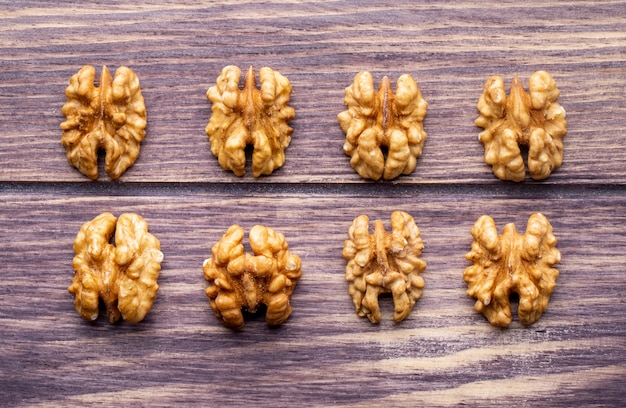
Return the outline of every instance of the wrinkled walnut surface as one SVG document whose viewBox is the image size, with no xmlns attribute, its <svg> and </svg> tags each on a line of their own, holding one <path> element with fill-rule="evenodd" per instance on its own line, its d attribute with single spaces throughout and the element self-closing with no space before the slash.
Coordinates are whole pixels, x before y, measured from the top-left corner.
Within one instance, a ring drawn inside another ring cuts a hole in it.
<svg viewBox="0 0 626 408">
<path fill-rule="evenodd" d="M 406 212 L 396 211 L 391 214 L 392 233 L 387 233 L 381 220 L 375 220 L 373 234 L 369 233 L 369 219 L 365 214 L 355 218 L 348 232 L 351 239 L 344 241 L 343 257 L 348 261 L 346 269 L 346 279 L 349 283 L 349 292 L 352 297 L 357 314 L 361 317 L 367 316 L 372 323 L 379 323 L 382 317 L 378 301 L 379 295 L 385 293 L 392 293 L 395 308 L 393 320 L 399 322 L 406 318 L 421 295 L 425 284 L 420 274 L 426 267 L 426 263 L 419 258 L 423 248 L 420 232 L 412 217 Z"/>
<path fill-rule="evenodd" d="M 252 162 L 252 173 L 254 177 L 271 174 L 274 170 L 283 166 L 285 159 L 285 149 L 289 146 L 293 129 L 288 126 L 288 121 L 296 116 L 294 109 L 288 106 L 292 89 L 288 79 L 270 68 L 264 67 L 259 71 L 260 90 L 256 88 L 256 78 L 251 66 L 245 76 L 243 89 L 239 89 L 241 70 L 235 66 L 228 66 L 223 69 L 214 86 L 208 89 L 206 96 L 212 103 L 212 115 L 206 129 L 213 155 L 217 157 L 220 164 L 225 170 L 231 170 L 238 176 L 244 176 L 246 161 L 245 147 L 249 145 L 253 145 Z"/>
<path fill-rule="evenodd" d="M 382 177 L 387 180 L 412 173 L 417 164 L 417 159 L 421 154 L 427 136 L 422 125 L 427 109 L 427 103 L 423 98 L 418 85 L 410 75 L 406 74 L 399 77 L 394 95 L 388 76 L 383 78 L 376 93 L 374 86 L 372 75 L 367 71 L 356 74 L 353 84 L 346 88 L 344 101 L 348 108 L 337 116 L 342 129 L 347 136 L 343 148 L 345 153 L 351 157 L 350 164 L 362 178 L 378 180 Z M 387 147 L 387 159 L 383 151 L 382 146 Z"/>
<path fill-rule="evenodd" d="M 106 316 L 110 323 L 115 323 L 121 317 L 126 321 L 133 323 L 141 322 L 152 306 L 158 289 L 157 279 L 163 257 L 158 239 L 148 232 L 148 225 L 141 216 L 131 213 L 122 214 L 117 220 L 111 213 L 103 213 L 82 226 L 74 242 L 75 255 L 73 262 L 75 273 L 72 284 L 68 289 L 70 293 L 75 295 L 75 308 L 83 318 L 92 321 L 98 319 L 100 299 L 106 309 Z M 115 246 L 108 242 L 115 233 Z"/>
<path fill-rule="evenodd" d="M 562 253 L 556 248 L 557 240 L 553 233 L 552 226 L 544 215 L 536 213 L 529 218 L 526 231 L 522 236 L 518 233 L 513 224 L 507 224 L 499 237 L 494 220 L 488 215 L 481 216 L 471 230 L 474 240 L 471 251 L 465 257 L 475 264 L 464 270 L 464 279 L 468 286 L 467 295 L 477 298 L 475 308 L 485 316 L 493 325 L 507 327 L 512 320 L 509 296 L 514 292 L 519 295 L 518 317 L 521 323 L 529 325 L 537 321 L 546 309 L 559 272 L 551 267 L 560 261 Z"/>
<path fill-rule="evenodd" d="M 563 138 L 566 134 L 565 110 L 556 101 L 560 93 L 552 76 L 547 71 L 537 71 L 529 79 L 529 93 L 526 93 L 519 79 L 515 77 L 512 83 L 509 96 L 507 98 L 502 78 L 498 76 L 489 77 L 477 105 L 480 115 L 475 121 L 476 125 L 485 129 L 478 137 L 485 147 L 484 159 L 486 163 L 491 165 L 495 175 L 502 180 L 522 181 L 525 177 L 525 168 L 519 145 L 528 146 L 528 168 L 531 178 L 539 180 L 547 178 L 553 170 L 561 166 L 563 158 Z"/>
<path fill-rule="evenodd" d="M 206 293 L 210 300 L 210 304 L 215 314 L 226 326 L 237 329 L 243 327 L 244 323 L 242 308 L 252 313 L 256 312 L 258 307 L 263 304 L 267 306 L 266 321 L 269 325 L 279 325 L 285 322 L 292 312 L 290 299 L 296 284 L 301 275 L 301 261 L 299 257 L 290 253 L 283 234 L 276 232 L 271 228 L 256 224 L 249 232 L 249 241 L 253 254 L 245 253 L 243 243 L 244 231 L 239 225 L 232 225 L 223 236 L 212 248 L 212 258 L 205 260 L 203 265 L 204 277 L 209 283 Z"/>
<path fill-rule="evenodd" d="M 72 76 L 65 92 L 67 101 L 62 108 L 62 112 L 66 117 L 66 121 L 61 124 L 62 133 L 61 142 L 66 149 L 66 153 L 69 164 L 91 179 L 98 179 L 98 151 L 103 148 L 106 152 L 105 159 L 105 170 L 111 179 L 117 179 L 135 162 L 139 154 L 141 141 L 145 138 L 146 112 L 138 78 L 132 70 L 126 67 L 119 67 L 113 80 L 107 66 L 103 67 L 98 87 L 94 86 L 95 70 L 93 66 L 85 66 L 76 74 Z"/>
</svg>

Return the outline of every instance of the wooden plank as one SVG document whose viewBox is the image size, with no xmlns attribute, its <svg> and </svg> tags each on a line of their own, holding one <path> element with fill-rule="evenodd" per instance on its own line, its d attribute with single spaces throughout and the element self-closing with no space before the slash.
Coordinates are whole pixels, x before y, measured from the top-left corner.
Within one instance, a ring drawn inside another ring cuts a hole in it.
<svg viewBox="0 0 626 408">
<path fill-rule="evenodd" d="M 424 126 L 429 136 L 415 172 L 396 181 L 403 184 L 462 183 L 499 184 L 483 160 L 483 146 L 475 139 L 481 129 L 475 126 L 476 104 L 486 79 L 493 74 L 502 75 L 508 84 L 516 73 L 525 82 L 535 70 L 546 69 L 553 74 L 562 93 L 559 101 L 569 113 L 564 165 L 544 183 L 573 184 L 626 183 L 626 143 L 621 134 L 626 125 L 624 53 L 626 49 L 626 9 L 623 2 L 583 2 L 554 4 L 538 1 L 525 2 L 523 6 L 503 5 L 497 2 L 464 2 L 443 3 L 387 2 L 365 6 L 359 1 L 327 2 L 282 1 L 259 4 L 247 1 L 155 5 L 147 3 L 84 4 L 70 1 L 64 6 L 51 1 L 5 5 L 0 21 L 0 52 L 2 56 L 0 75 L 0 181 L 89 182 L 68 166 L 60 140 L 61 107 L 69 77 L 84 65 L 131 66 L 139 75 L 148 111 L 148 133 L 138 161 L 122 178 L 124 182 L 186 182 L 245 183 L 252 179 L 249 172 L 243 180 L 221 169 L 210 151 L 204 129 L 210 116 L 210 105 L 204 95 L 225 65 L 271 66 L 290 78 L 294 88 L 292 103 L 298 115 L 292 122 L 294 135 L 284 168 L 254 182 L 267 183 L 366 183 L 349 167 L 349 159 L 342 151 L 344 137 L 335 116 L 343 110 L 344 89 L 360 70 L 371 70 L 379 81 L 384 74 L 395 80 L 402 72 L 414 75 L 430 105 Z"/>
<path fill-rule="evenodd" d="M 136 405 L 281 406 L 386 406 L 503 405 L 540 406 L 621 405 L 626 398 L 626 319 L 624 265 L 626 261 L 626 176 L 625 101 L 626 3 L 622 1 L 530 2 L 439 2 L 277 1 L 152 2 L 0 1 L 0 298 L 0 402 L 12 406 Z M 160 242 L 165 255 L 158 297 L 146 319 L 138 325 L 85 322 L 76 314 L 68 287 L 72 277 L 73 240 L 81 225 L 103 211 L 141 213 Z M 471 242 L 470 227 L 481 214 L 491 214 L 500 228 L 512 221 L 522 230 L 533 211 L 548 215 L 563 254 L 557 286 L 544 317 L 528 328 L 516 318 L 508 329 L 493 328 L 474 308 L 462 276 Z M 476 139 L 476 104 L 487 76 L 502 75 L 507 84 L 517 73 L 524 83 L 538 69 L 547 69 L 555 77 L 568 118 L 564 165 L 543 182 L 505 183 L 496 179 L 483 161 L 483 147 Z M 91 182 L 68 166 L 60 140 L 64 91 L 71 75 L 85 65 L 130 66 L 139 76 L 148 111 L 148 134 L 137 163 L 118 181 Z M 226 64 L 275 68 L 291 79 L 294 134 L 285 166 L 267 178 L 238 177 L 222 170 L 210 152 L 205 130 L 211 107 L 204 94 Z M 302 258 L 304 272 L 292 299 L 293 315 L 279 328 L 267 328 L 262 315 L 249 316 L 240 333 L 224 328 L 213 315 L 204 292 L 202 264 L 214 242 L 236 221 L 247 230 L 259 222 L 284 233 L 292 251 Z M 355 174 L 342 150 L 344 136 L 335 118 L 344 108 L 344 89 L 359 70 L 371 70 L 376 78 L 413 74 L 430 106 L 424 125 L 429 136 L 415 172 L 391 182 L 369 183 Z M 384 321 L 375 326 L 355 314 L 348 292 L 342 248 L 352 218 L 363 213 L 386 222 L 394 209 L 414 215 L 425 243 L 425 292 L 405 322 L 393 324 L 391 299 L 381 299 Z"/>
<path fill-rule="evenodd" d="M 620 384 L 626 373 L 626 310 L 620 296 L 626 289 L 623 273 L 625 240 L 626 200 L 620 192 L 579 195 L 563 189 L 558 197 L 549 191 L 532 191 L 533 201 L 522 191 L 504 194 L 478 190 L 443 194 L 402 187 L 364 191 L 357 187 L 320 192 L 304 185 L 295 189 L 282 187 L 246 194 L 232 190 L 212 191 L 151 186 L 118 192 L 83 190 L 79 184 L 61 186 L 8 186 L 0 196 L 4 207 L 0 217 L 0 245 L 4 266 L 0 283 L 1 345 L 0 396 L 10 405 L 53 405 L 131 403 L 165 405 L 200 402 L 211 405 L 399 405 L 487 404 L 499 401 L 560 406 L 591 403 L 616 403 L 624 397 Z M 74 312 L 72 296 L 65 291 L 71 280 L 72 241 L 81 224 L 103 211 L 121 212 L 134 211 L 143 215 L 160 241 L 165 256 L 157 301 L 146 319 L 138 325 L 109 325 L 103 318 L 90 325 Z M 505 222 L 515 222 L 522 232 L 529 214 L 540 210 L 551 220 L 563 255 L 557 286 L 546 313 L 536 324 L 524 328 L 516 319 L 507 330 L 493 328 L 474 309 L 462 277 L 471 240 L 469 228 L 487 210 L 501 229 Z M 303 274 L 292 299 L 294 311 L 287 323 L 276 329 L 267 328 L 262 316 L 250 317 L 240 333 L 222 327 L 209 310 L 201 268 L 213 244 L 234 221 L 247 228 L 262 222 L 284 233 L 292 251 L 303 259 Z M 378 326 L 356 316 L 344 281 L 345 263 L 340 254 L 351 220 L 362 212 L 386 222 L 392 210 L 406 210 L 416 217 L 425 244 L 426 290 L 409 317 L 399 325 L 391 322 L 391 300 L 381 300 L 385 320 Z"/>
</svg>

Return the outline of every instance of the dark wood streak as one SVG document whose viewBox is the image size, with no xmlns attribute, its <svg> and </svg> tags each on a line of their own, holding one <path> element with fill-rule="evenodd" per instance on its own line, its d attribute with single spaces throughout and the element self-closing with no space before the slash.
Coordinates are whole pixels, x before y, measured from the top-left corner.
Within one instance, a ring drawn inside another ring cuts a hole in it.
<svg viewBox="0 0 626 408">
<path fill-rule="evenodd" d="M 626 8 L 623 2 L 454 2 L 412 2 L 302 1 L 260 2 L 241 1 L 148 3 L 119 1 L 88 4 L 72 1 L 9 2 L 0 6 L 0 377 L 0 402 L 9 406 L 141 405 L 264 406 L 393 406 L 498 405 L 543 406 L 620 405 L 626 398 L 626 319 L 624 266 L 626 262 L 626 97 Z M 557 285 L 547 311 L 534 326 L 522 327 L 516 317 L 508 330 L 493 328 L 473 307 L 462 278 L 471 241 L 470 228 L 480 215 L 490 213 L 500 228 L 513 221 L 521 231 L 532 212 L 543 212 L 551 221 L 563 256 Z M 67 290 L 72 278 L 72 242 L 81 225 L 103 211 L 139 213 L 147 220 L 165 255 L 157 300 L 144 321 L 136 325 L 82 321 Z M 486 78 L 500 74 L 508 84 L 516 73 L 524 85 L 537 68 L 552 72 L 569 119 L 563 166 L 542 182 L 506 183 L 496 180 L 482 159 L 483 147 L 477 140 L 476 104 Z M 60 141 L 64 90 L 71 76 L 84 65 L 130 66 L 140 78 L 148 112 L 148 129 L 138 161 L 117 181 L 90 181 L 68 166 Z M 291 80 L 294 131 L 285 166 L 266 178 L 237 177 L 219 167 L 204 132 L 211 110 L 205 94 L 225 65 L 275 68 Z M 247 229 L 260 222 L 284 233 L 292 251 L 303 259 L 303 275 L 292 297 L 293 315 L 281 328 L 267 328 L 262 316 L 249 316 L 242 332 L 224 329 L 209 308 L 201 266 L 213 244 L 235 221 Z M 414 76 L 429 106 L 424 125 L 429 136 L 415 172 L 391 182 L 365 182 L 352 170 L 341 148 L 344 138 L 335 116 L 343 110 L 344 89 L 362 69 L 395 82 L 403 72 Z M 387 223 L 392 210 L 409 211 L 420 228 L 425 247 L 422 257 L 427 263 L 424 293 L 405 322 L 393 324 L 391 299 L 381 299 L 384 319 L 378 326 L 356 316 L 347 288 L 342 248 L 351 220 L 363 213 Z"/>
</svg>

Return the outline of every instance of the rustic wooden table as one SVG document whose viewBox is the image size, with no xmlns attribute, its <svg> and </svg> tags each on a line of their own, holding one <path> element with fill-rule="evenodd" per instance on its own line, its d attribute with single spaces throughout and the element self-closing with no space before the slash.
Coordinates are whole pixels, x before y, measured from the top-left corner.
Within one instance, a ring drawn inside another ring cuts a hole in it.
<svg viewBox="0 0 626 408">
<path fill-rule="evenodd" d="M 535 406 L 622 405 L 626 397 L 626 137 L 626 1 L 515 2 L 337 1 L 152 1 L 0 1 L 0 406 L 136 405 L 269 406 L 385 406 L 504 405 Z M 72 279 L 73 240 L 81 225 L 103 211 L 140 213 L 160 240 L 164 257 L 157 300 L 143 323 L 110 325 L 103 317 L 91 324 L 78 317 L 67 289 Z M 542 212 L 551 220 L 562 256 L 557 284 L 546 313 L 531 327 L 521 325 L 516 316 L 508 329 L 494 328 L 475 310 L 462 277 L 471 243 L 470 228 L 481 214 L 490 214 L 500 227 L 513 221 L 522 232 L 532 212 Z M 274 67 L 291 80 L 294 131 L 285 166 L 267 178 L 237 177 L 221 168 L 211 153 L 204 129 L 212 111 L 204 95 L 225 65 Z M 557 81 L 568 123 L 563 166 L 544 181 L 502 182 L 483 161 L 483 146 L 477 141 L 476 104 L 487 76 L 501 75 L 508 85 L 515 74 L 524 81 L 536 70 L 547 69 Z M 90 181 L 68 165 L 60 140 L 64 91 L 72 74 L 85 65 L 129 66 L 139 75 L 148 113 L 147 133 L 138 161 L 118 180 Z M 261 316 L 249 317 L 242 332 L 224 328 L 209 309 L 201 267 L 212 246 L 233 222 L 247 229 L 259 222 L 284 233 L 292 251 L 302 257 L 303 275 L 292 298 L 293 313 L 285 325 L 269 329 Z M 378 82 L 382 76 L 414 75 L 429 105 L 424 127 L 429 136 L 415 172 L 390 182 L 366 182 L 354 172 L 342 150 L 344 136 L 335 117 L 343 110 L 344 89 L 359 70 L 370 70 Z M 348 292 L 342 246 L 352 219 L 362 213 L 387 222 L 392 211 L 405 210 L 415 217 L 425 244 L 425 292 L 406 321 L 393 324 L 391 299 L 382 299 L 384 321 L 377 326 L 356 315 Z"/>
</svg>

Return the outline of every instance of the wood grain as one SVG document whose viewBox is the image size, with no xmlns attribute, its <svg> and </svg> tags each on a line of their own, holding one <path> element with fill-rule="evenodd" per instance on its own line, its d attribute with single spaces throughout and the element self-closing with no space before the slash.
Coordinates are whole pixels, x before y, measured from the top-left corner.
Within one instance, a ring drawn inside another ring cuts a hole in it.
<svg viewBox="0 0 626 408">
<path fill-rule="evenodd" d="M 523 2 L 440 2 L 276 1 L 152 2 L 0 1 L 0 402 L 9 406 L 190 406 L 479 406 L 513 404 L 521 406 L 619 406 L 626 398 L 626 315 L 624 266 L 626 262 L 626 74 L 626 1 Z M 139 213 L 147 220 L 165 255 L 157 300 L 145 320 L 137 325 L 84 322 L 74 310 L 68 288 L 72 275 L 73 240 L 81 225 L 103 211 Z M 562 256 L 556 288 L 546 313 L 536 324 L 524 328 L 516 318 L 507 330 L 493 328 L 473 307 L 462 278 L 471 241 L 470 228 L 480 215 L 490 213 L 500 228 L 513 221 L 521 231 L 532 212 L 542 212 L 551 220 Z M 556 79 L 568 117 L 564 165 L 544 182 L 502 183 L 482 161 L 483 147 L 476 139 L 476 104 L 486 78 L 497 73 L 509 82 L 516 73 L 524 82 L 537 69 L 548 69 Z M 238 177 L 221 169 L 211 153 L 204 129 L 211 113 L 204 93 L 225 65 L 274 67 L 289 78 L 293 84 L 294 135 L 285 166 L 267 178 Z M 139 76 L 148 111 L 148 133 L 137 162 L 117 181 L 90 181 L 68 166 L 60 140 L 61 107 L 69 77 L 84 65 L 130 66 Z M 292 251 L 303 259 L 303 275 L 292 298 L 293 314 L 281 328 L 268 328 L 262 316 L 248 316 L 242 332 L 225 329 L 209 310 L 201 267 L 212 246 L 233 222 L 248 229 L 259 222 L 284 233 Z M 430 107 L 424 125 L 429 136 L 415 172 L 391 182 L 370 183 L 357 177 L 341 149 L 344 137 L 335 118 L 343 106 L 344 87 L 363 69 L 393 79 L 406 72 L 415 76 Z M 386 222 L 394 209 L 413 214 L 425 244 L 425 292 L 405 322 L 393 324 L 391 299 L 381 299 L 384 319 L 378 326 L 356 316 L 347 289 L 342 248 L 352 218 L 363 213 Z"/>
<path fill-rule="evenodd" d="M 4 148 L 1 155 L 0 181 L 85 181 L 82 175 L 68 168 L 60 142 L 61 108 L 69 78 L 84 65 L 130 66 L 139 75 L 148 112 L 148 130 L 138 162 L 124 175 L 124 182 L 242 182 L 221 169 L 211 154 L 204 129 L 210 116 L 210 105 L 204 94 L 225 65 L 274 67 L 290 79 L 294 88 L 292 101 L 297 117 L 292 121 L 294 135 L 284 168 L 259 183 L 363 182 L 349 166 L 349 158 L 341 151 L 344 137 L 335 116 L 343 110 L 344 91 L 358 71 L 370 70 L 379 81 L 385 74 L 394 80 L 403 73 L 413 74 L 430 106 L 424 125 L 429 136 L 415 173 L 397 180 L 402 183 L 497 183 L 482 157 L 484 147 L 476 140 L 481 128 L 475 127 L 476 105 L 486 78 L 497 73 L 509 83 L 517 73 L 525 84 L 534 70 L 545 69 L 553 74 L 562 93 L 559 101 L 569 113 L 564 165 L 546 183 L 626 183 L 625 139 L 621 136 L 626 118 L 624 54 L 626 50 L 625 8 L 623 2 L 573 2 L 555 6 L 541 2 L 526 2 L 523 7 L 487 2 L 455 2 L 442 5 L 405 1 L 363 7 L 360 2 L 267 2 L 262 5 L 231 1 L 197 5 L 185 2 L 160 6 L 115 2 L 110 5 L 80 3 L 75 12 L 68 13 L 75 3 L 42 2 L 4 7 L 0 39 L 2 58 L 0 133 Z M 37 159 L 27 161 L 13 153 L 22 147 Z"/>
</svg>

